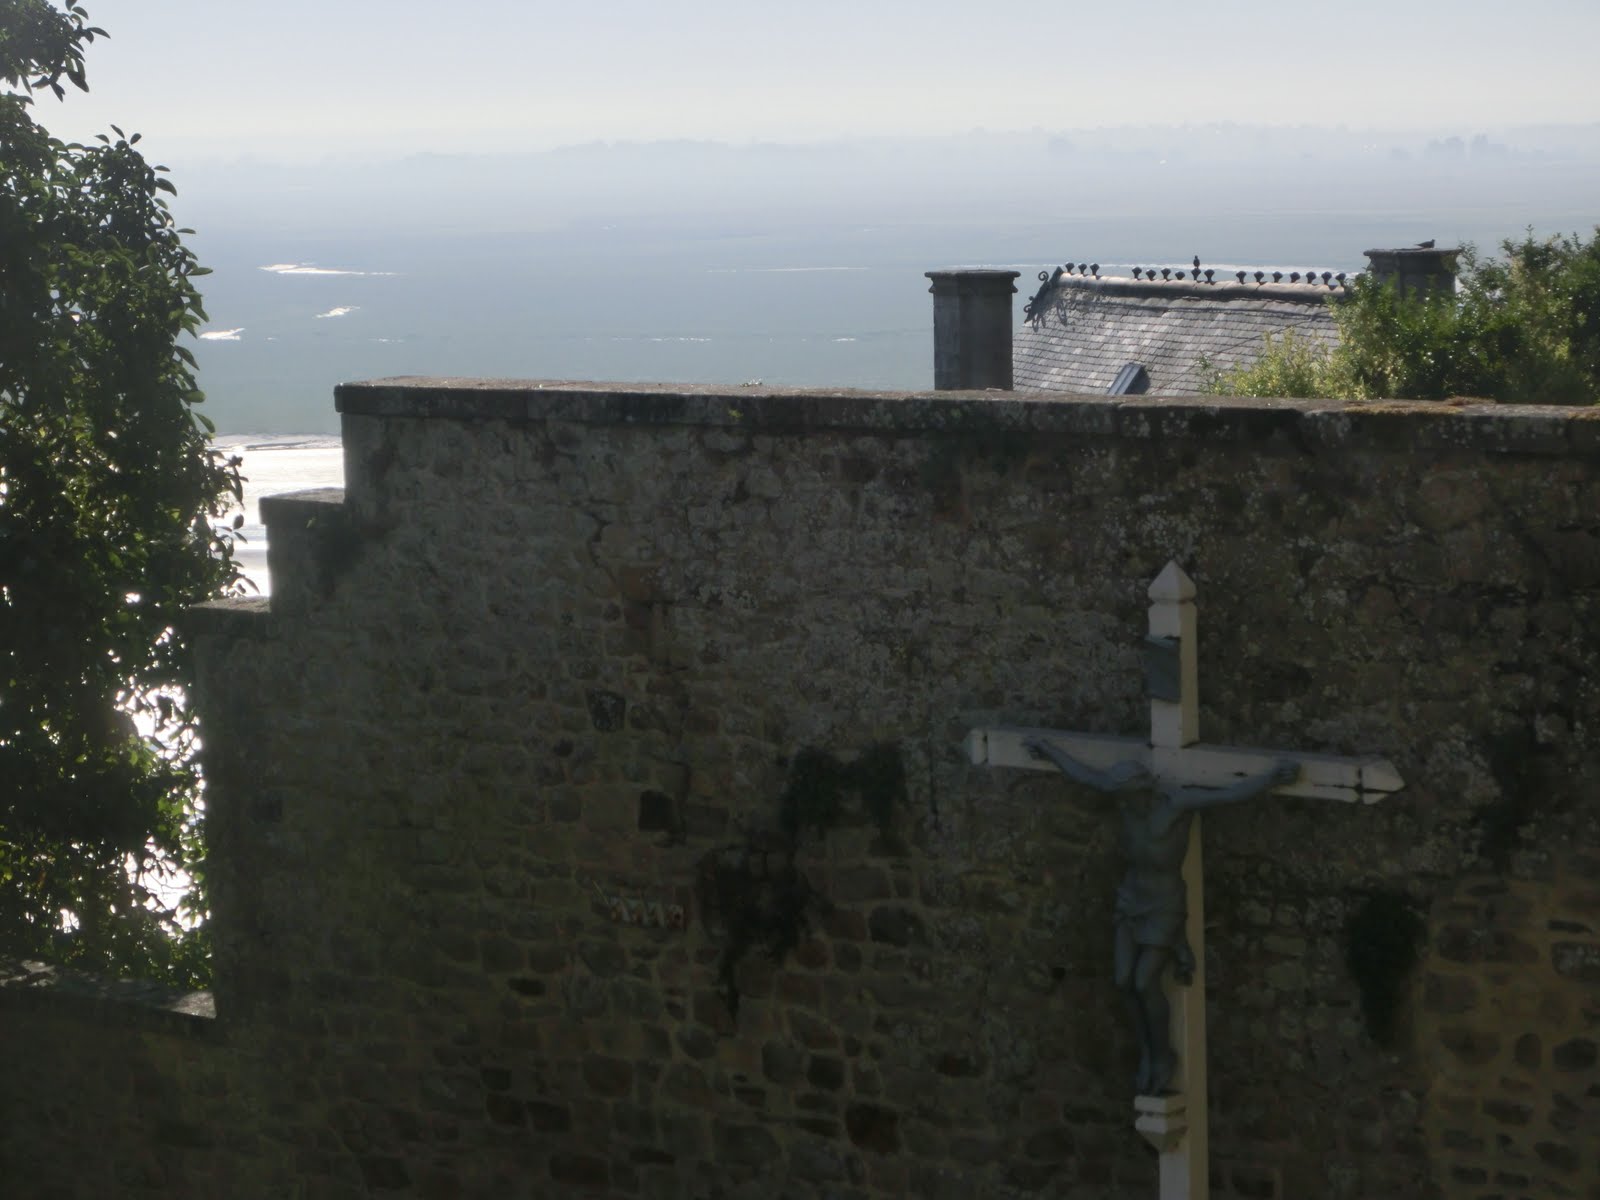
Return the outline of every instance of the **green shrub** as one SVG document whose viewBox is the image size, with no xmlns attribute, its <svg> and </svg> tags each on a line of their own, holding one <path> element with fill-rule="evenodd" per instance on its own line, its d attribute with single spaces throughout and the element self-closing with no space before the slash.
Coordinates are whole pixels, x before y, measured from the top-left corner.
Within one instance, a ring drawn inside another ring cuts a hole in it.
<svg viewBox="0 0 1600 1200">
<path fill-rule="evenodd" d="M 1513 403 L 1591 404 L 1600 401 L 1600 232 L 1587 241 L 1575 234 L 1538 240 L 1529 231 L 1522 240 L 1502 243 L 1502 259 L 1480 260 L 1470 245 L 1462 253 L 1455 296 L 1401 297 L 1394 287 L 1359 278 L 1335 310 L 1341 341 L 1332 350 L 1289 334 L 1268 339 L 1261 357 L 1247 366 L 1212 371 L 1209 389 L 1213 394 L 1359 399 L 1382 398 L 1441 400 L 1463 397 Z"/>
<path fill-rule="evenodd" d="M 51 957 L 93 969 L 137 973 L 189 984 L 206 974 L 203 939 L 186 933 L 173 904 L 146 885 L 159 865 L 200 873 L 194 723 L 184 698 L 191 671 L 178 617 L 188 605 L 226 592 L 237 581 L 228 537 L 212 528 L 227 496 L 239 494 L 238 470 L 210 450 L 185 337 L 205 318 L 194 279 L 202 273 L 166 206 L 173 187 L 121 132 L 84 147 L 53 139 L 30 115 L 37 89 L 64 95 L 63 80 L 84 89 L 83 47 L 98 35 L 79 6 L 59 11 L 44 0 L 0 0 L 0 952 Z"/>
</svg>

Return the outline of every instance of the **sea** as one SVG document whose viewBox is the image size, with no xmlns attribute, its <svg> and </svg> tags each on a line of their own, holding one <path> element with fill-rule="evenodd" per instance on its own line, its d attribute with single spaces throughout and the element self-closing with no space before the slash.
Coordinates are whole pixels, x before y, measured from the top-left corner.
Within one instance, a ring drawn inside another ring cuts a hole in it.
<svg viewBox="0 0 1600 1200">
<path fill-rule="evenodd" d="M 932 384 L 931 300 L 924 272 L 965 265 L 1018 270 L 1017 314 L 1037 286 L 1036 275 L 1068 260 L 1099 263 L 1102 273 L 1126 273 L 1133 265 L 1187 267 L 1195 254 L 1224 275 L 1240 267 L 1357 272 L 1367 246 L 1408 244 L 1430 229 L 1442 237 L 1481 233 L 1470 221 L 1429 222 L 1413 213 L 1240 213 L 1224 218 L 1058 217 L 1005 225 L 977 221 L 864 223 L 738 222 L 642 229 L 594 225 L 539 232 L 277 233 L 202 228 L 191 243 L 212 274 L 201 280 L 208 319 L 195 346 L 207 414 L 222 434 L 337 434 L 332 388 L 342 381 L 412 375 L 740 384 L 757 379 L 774 386 L 918 389 Z"/>
</svg>

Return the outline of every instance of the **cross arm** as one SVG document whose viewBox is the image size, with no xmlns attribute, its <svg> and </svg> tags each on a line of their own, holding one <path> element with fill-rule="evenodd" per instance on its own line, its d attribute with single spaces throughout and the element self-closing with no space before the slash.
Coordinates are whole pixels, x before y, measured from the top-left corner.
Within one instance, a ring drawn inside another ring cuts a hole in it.
<svg viewBox="0 0 1600 1200">
<path fill-rule="evenodd" d="M 1235 787 L 1248 778 L 1264 776 L 1280 763 L 1293 763 L 1299 767 L 1299 774 L 1293 781 L 1270 788 L 1277 796 L 1373 804 L 1404 787 L 1404 781 L 1392 763 L 1378 757 L 1358 757 L 1251 749 L 1196 744 L 1174 752 L 1167 765 L 1161 761 L 1167 755 L 1158 755 L 1157 775 L 1176 772 L 1182 785 L 1209 788 Z"/>
<path fill-rule="evenodd" d="M 972 764 L 1050 772 L 1058 769 L 1052 761 L 1033 757 L 1024 743 L 1034 739 L 1051 742 L 1084 766 L 1101 772 L 1122 763 L 1137 762 L 1148 767 L 1161 779 L 1188 787 L 1208 789 L 1232 788 L 1269 774 L 1279 763 L 1292 762 L 1301 768 L 1295 781 L 1271 788 L 1279 796 L 1372 804 L 1401 789 L 1405 783 L 1393 765 L 1385 759 L 1214 746 L 1202 743 L 1175 749 L 1152 750 L 1142 739 L 1024 727 L 973 728 L 965 743 Z"/>
<path fill-rule="evenodd" d="M 1048 742 L 1086 768 L 1101 772 L 1123 763 L 1136 762 L 1145 766 L 1150 766 L 1150 746 L 1141 739 L 1094 734 L 1076 733 L 1032 727 L 973 728 L 966 740 L 966 750 L 972 764 L 1054 772 L 1060 768 L 1051 759 L 1035 757 L 1026 746 L 1029 741 Z"/>
<path fill-rule="evenodd" d="M 1249 777 L 1227 786 L 1209 787 L 1180 786 L 1172 794 L 1180 809 L 1199 810 L 1247 800 L 1271 791 L 1279 790 L 1298 779 L 1302 771 L 1300 764 L 1291 759 L 1280 759 L 1269 771 Z"/>
</svg>

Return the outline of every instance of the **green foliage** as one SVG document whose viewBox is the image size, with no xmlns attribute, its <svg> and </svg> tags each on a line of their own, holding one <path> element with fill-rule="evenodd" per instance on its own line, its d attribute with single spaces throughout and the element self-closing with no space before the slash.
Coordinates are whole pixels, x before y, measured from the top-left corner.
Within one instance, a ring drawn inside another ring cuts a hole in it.
<svg viewBox="0 0 1600 1200">
<path fill-rule="evenodd" d="M 1352 395 L 1353 382 L 1346 378 L 1344 358 L 1331 354 L 1324 344 L 1305 337 L 1290 329 L 1278 337 L 1268 337 L 1262 354 L 1254 363 L 1225 372 L 1220 371 L 1207 359 L 1201 359 L 1201 369 L 1211 373 L 1210 391 L 1214 394 L 1265 397 L 1342 397 Z"/>
<path fill-rule="evenodd" d="M 1253 365 L 1214 373 L 1210 389 L 1215 394 L 1363 399 L 1386 398 L 1441 400 L 1465 397 L 1512 403 L 1592 404 L 1600 400 L 1600 232 L 1587 241 L 1575 234 L 1538 240 L 1529 231 L 1522 240 L 1503 242 L 1501 260 L 1480 260 L 1469 246 L 1463 253 L 1455 296 L 1401 297 L 1393 287 L 1358 279 L 1348 300 L 1335 307 L 1341 342 L 1331 351 L 1288 335 L 1268 341 L 1263 354 Z"/>
<path fill-rule="evenodd" d="M 239 489 L 237 469 L 209 450 L 190 351 L 179 341 L 205 318 L 193 279 L 205 273 L 183 243 L 164 196 L 175 189 L 120 130 L 90 146 L 62 143 L 32 120 L 33 92 L 43 87 L 63 96 L 62 79 L 84 89 L 83 47 L 99 35 L 78 6 L 60 12 L 44 0 L 0 0 L 0 248 L 0 951 L 191 983 L 206 971 L 203 939 L 182 932 L 173 906 L 159 902 L 145 885 L 160 862 L 200 875 L 194 719 L 183 698 L 191 670 L 177 619 L 187 606 L 237 586 L 229 535 L 215 532 L 212 520 Z"/>
</svg>

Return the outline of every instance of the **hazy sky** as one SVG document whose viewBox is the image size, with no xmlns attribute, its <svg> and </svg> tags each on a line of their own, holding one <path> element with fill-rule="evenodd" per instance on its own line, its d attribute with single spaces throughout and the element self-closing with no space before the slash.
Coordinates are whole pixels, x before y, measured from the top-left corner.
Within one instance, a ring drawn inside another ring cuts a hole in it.
<svg viewBox="0 0 1600 1200">
<path fill-rule="evenodd" d="M 870 133 L 916 133 L 1218 121 L 1447 129 L 1462 133 L 1520 123 L 1600 121 L 1600 86 L 1592 63 L 1600 32 L 1598 0 L 1385 0 L 1291 3 L 1281 0 L 1030 0 L 816 0 L 780 4 L 770 0 L 286 0 L 85 0 L 91 19 L 112 35 L 89 49 L 90 95 L 40 99 L 39 115 L 54 133 L 81 139 L 112 122 L 145 133 L 155 154 L 315 159 L 333 152 L 380 155 L 408 149 L 535 149 L 590 139 L 798 140 Z"/>
</svg>

